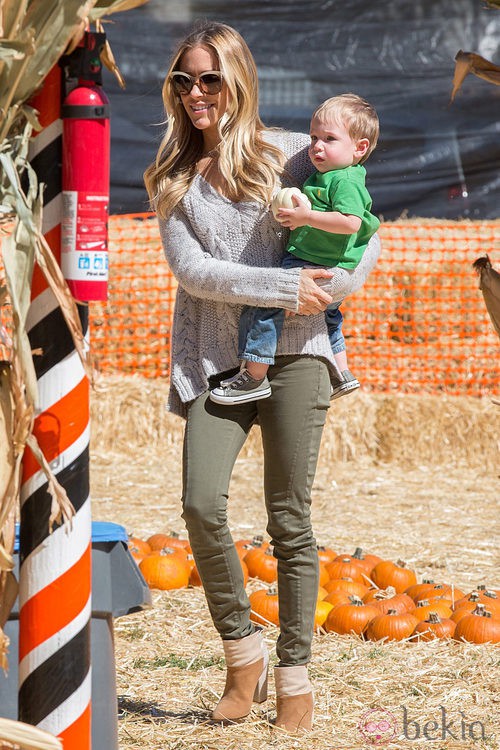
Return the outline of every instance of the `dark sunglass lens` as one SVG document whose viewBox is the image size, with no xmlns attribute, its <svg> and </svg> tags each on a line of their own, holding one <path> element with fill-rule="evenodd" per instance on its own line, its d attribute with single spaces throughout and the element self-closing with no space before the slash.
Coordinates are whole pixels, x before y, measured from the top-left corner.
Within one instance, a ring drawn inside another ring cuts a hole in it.
<svg viewBox="0 0 500 750">
<path fill-rule="evenodd" d="M 206 92 L 211 94 L 215 94 L 220 92 L 222 87 L 222 78 L 220 74 L 214 73 L 207 73 L 200 76 L 200 81 L 202 85 Z"/>
<path fill-rule="evenodd" d="M 191 79 L 186 75 L 177 74 L 172 76 L 172 83 L 176 93 L 189 93 L 192 87 Z"/>
</svg>

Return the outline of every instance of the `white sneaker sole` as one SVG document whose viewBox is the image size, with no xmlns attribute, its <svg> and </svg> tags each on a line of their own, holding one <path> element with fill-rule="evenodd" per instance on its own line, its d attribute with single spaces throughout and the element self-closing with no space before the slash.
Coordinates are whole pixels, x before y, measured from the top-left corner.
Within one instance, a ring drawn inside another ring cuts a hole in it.
<svg viewBox="0 0 500 750">
<path fill-rule="evenodd" d="M 244 403 L 267 398 L 273 393 L 270 387 L 253 393 L 243 393 L 240 395 L 233 395 L 229 396 L 225 395 L 219 395 L 211 391 L 210 394 L 210 400 L 216 403 L 224 405 L 225 404 L 229 405 L 233 404 Z"/>
</svg>

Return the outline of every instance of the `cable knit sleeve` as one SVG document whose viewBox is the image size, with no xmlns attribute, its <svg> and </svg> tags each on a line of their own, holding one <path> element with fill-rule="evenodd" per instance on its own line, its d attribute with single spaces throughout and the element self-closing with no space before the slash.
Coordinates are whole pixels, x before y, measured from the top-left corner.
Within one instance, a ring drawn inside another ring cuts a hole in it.
<svg viewBox="0 0 500 750">
<path fill-rule="evenodd" d="M 178 208 L 165 220 L 159 219 L 160 232 L 166 258 L 172 271 L 179 283 L 187 293 L 193 296 L 218 302 L 268 307 L 279 307 L 295 311 L 298 305 L 299 269 L 286 270 L 276 267 L 248 265 L 229 259 L 235 248 L 227 247 L 222 237 L 211 235 L 209 245 L 217 250 L 219 257 L 214 257 L 215 250 L 206 250 L 193 230 L 191 223 L 184 211 Z M 258 254 L 252 260 L 259 262 Z"/>
</svg>

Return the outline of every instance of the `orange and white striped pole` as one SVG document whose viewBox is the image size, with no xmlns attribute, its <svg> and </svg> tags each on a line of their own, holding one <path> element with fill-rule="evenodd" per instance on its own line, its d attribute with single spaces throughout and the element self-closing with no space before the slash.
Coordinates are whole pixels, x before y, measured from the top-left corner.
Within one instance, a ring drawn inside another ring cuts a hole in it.
<svg viewBox="0 0 500 750">
<path fill-rule="evenodd" d="M 71 530 L 57 523 L 51 533 L 49 526 L 52 502 L 46 478 L 28 447 L 24 453 L 20 519 L 19 668 L 19 719 L 50 732 L 63 740 L 65 750 L 89 750 L 91 746 L 91 671 L 90 648 L 91 598 L 91 520 L 89 486 L 89 383 L 58 304 L 39 268 L 35 267 L 32 283 L 31 305 L 27 321 L 28 333 L 32 349 L 40 349 L 42 354 L 34 356 L 38 387 L 38 410 L 34 430 L 38 442 L 58 481 L 64 488 L 75 509 Z M 42 130 L 34 137 L 30 153 L 30 162 L 45 187 L 42 231 L 55 256 L 60 260 L 62 205 L 61 182 L 62 128 L 60 116 L 62 87 L 60 66 L 55 66 L 46 79 L 40 93 L 32 103 L 38 111 Z M 78 306 L 84 332 L 87 336 L 88 314 L 86 306 Z"/>
</svg>

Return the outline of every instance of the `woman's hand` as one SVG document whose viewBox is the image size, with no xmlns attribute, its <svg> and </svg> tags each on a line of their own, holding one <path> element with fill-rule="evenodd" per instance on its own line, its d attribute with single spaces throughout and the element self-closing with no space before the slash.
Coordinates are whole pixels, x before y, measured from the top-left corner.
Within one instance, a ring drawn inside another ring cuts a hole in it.
<svg viewBox="0 0 500 750">
<path fill-rule="evenodd" d="M 298 301 L 298 314 L 305 315 L 312 315 L 322 313 L 333 300 L 331 296 L 325 292 L 315 283 L 314 279 L 319 278 L 331 278 L 334 274 L 327 269 L 317 268 L 305 268 L 300 270 Z"/>
</svg>

